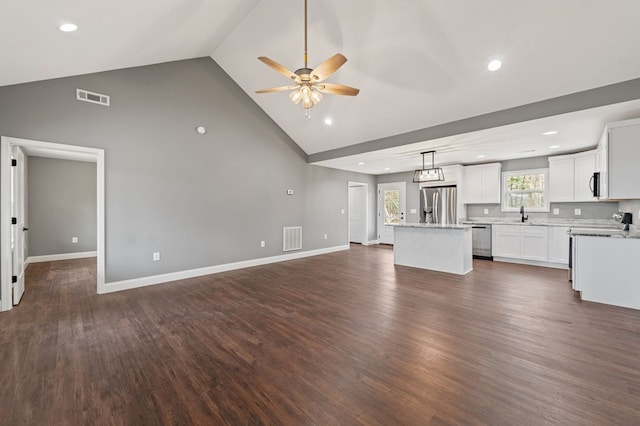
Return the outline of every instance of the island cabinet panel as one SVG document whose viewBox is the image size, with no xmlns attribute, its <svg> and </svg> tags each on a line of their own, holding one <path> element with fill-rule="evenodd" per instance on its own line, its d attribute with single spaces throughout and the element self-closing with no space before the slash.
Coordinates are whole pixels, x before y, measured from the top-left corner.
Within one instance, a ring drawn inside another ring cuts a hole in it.
<svg viewBox="0 0 640 426">
<path fill-rule="evenodd" d="M 640 287 L 638 280 L 640 273 L 640 238 L 624 238 L 589 236 L 578 235 L 573 237 L 574 249 L 573 269 L 574 275 L 573 289 L 580 292 L 582 300 L 590 301 L 635 309 L 640 309 Z"/>
<path fill-rule="evenodd" d="M 546 262 L 548 259 L 548 238 L 546 226 L 514 225 L 493 225 L 492 230 L 492 252 L 494 257 L 502 258 L 519 259 Z"/>
</svg>

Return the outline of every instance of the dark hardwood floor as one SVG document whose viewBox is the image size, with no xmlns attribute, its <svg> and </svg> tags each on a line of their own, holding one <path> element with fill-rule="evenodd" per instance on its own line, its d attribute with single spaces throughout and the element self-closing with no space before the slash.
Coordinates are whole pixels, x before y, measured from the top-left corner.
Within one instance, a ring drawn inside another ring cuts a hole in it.
<svg viewBox="0 0 640 426">
<path fill-rule="evenodd" d="M 491 425 L 640 425 L 640 311 L 582 302 L 572 293 L 566 271 L 476 260 L 473 272 L 463 277 L 393 265 L 390 247 L 353 245 L 349 251 L 230 272 L 100 296 L 95 294 L 95 262 L 91 259 L 30 264 L 26 291 L 22 304 L 0 315 L 0 424 L 13 425 L 291 424 L 296 425 L 365 424 L 398 425 L 486 424 Z"/>
</svg>

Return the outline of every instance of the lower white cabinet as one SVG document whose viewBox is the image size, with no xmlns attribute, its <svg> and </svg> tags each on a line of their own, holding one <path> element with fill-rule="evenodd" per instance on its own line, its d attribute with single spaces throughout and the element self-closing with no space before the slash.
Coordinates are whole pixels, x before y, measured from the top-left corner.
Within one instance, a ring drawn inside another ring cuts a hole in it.
<svg viewBox="0 0 640 426">
<path fill-rule="evenodd" d="M 548 261 L 548 231 L 546 226 L 518 225 L 492 225 L 492 253 L 494 257 L 499 257 L 546 262 Z"/>
<path fill-rule="evenodd" d="M 569 233 L 570 228 L 568 227 L 548 226 L 548 261 L 554 263 L 562 264 L 568 266 L 569 254 Z"/>
</svg>

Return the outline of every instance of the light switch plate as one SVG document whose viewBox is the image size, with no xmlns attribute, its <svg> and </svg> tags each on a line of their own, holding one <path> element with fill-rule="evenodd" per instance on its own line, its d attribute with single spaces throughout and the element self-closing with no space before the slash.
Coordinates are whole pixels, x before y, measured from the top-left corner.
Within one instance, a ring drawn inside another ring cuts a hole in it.
<svg viewBox="0 0 640 426">
<path fill-rule="evenodd" d="M 487 215 L 489 214 L 489 209 L 485 208 L 483 211 L 484 214 Z"/>
<path fill-rule="evenodd" d="M 559 208 L 554 208 L 553 210 L 553 214 L 555 215 L 559 215 Z"/>
<path fill-rule="evenodd" d="M 345 210 L 343 209 L 341 209 L 341 214 L 345 214 Z"/>
<path fill-rule="evenodd" d="M 417 213 L 417 209 L 410 209 L 410 213 L 412 214 L 416 214 Z"/>
<path fill-rule="evenodd" d="M 260 247 L 264 248 L 265 246 L 266 248 L 266 243 L 265 241 L 261 241 L 260 243 Z"/>
<path fill-rule="evenodd" d="M 328 235 L 326 234 L 324 234 L 324 239 L 327 240 L 328 239 Z"/>
<path fill-rule="evenodd" d="M 78 237 L 72 237 L 72 241 L 71 242 L 75 244 L 76 243 L 78 243 Z"/>
<path fill-rule="evenodd" d="M 288 195 L 293 195 L 294 193 L 293 189 L 288 189 L 287 192 Z"/>
<path fill-rule="evenodd" d="M 152 256 L 152 260 L 155 261 L 159 261 L 160 259 L 160 252 L 154 252 Z"/>
<path fill-rule="evenodd" d="M 574 215 L 581 215 L 581 210 L 580 208 L 576 208 L 575 210 L 574 208 Z"/>
</svg>

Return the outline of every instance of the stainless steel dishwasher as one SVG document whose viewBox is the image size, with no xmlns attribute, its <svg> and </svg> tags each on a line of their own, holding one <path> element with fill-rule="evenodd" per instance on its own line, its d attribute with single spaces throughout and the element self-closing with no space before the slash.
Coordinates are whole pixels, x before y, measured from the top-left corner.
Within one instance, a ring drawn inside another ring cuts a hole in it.
<svg viewBox="0 0 640 426">
<path fill-rule="evenodd" d="M 474 258 L 493 260 L 492 253 L 492 232 L 490 224 L 472 224 L 472 253 Z"/>
</svg>

